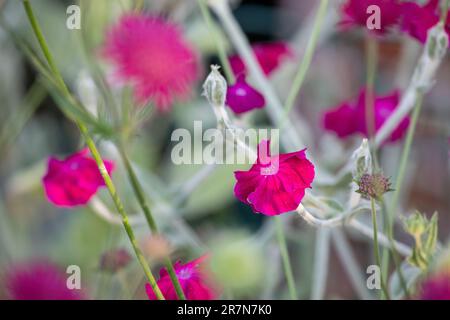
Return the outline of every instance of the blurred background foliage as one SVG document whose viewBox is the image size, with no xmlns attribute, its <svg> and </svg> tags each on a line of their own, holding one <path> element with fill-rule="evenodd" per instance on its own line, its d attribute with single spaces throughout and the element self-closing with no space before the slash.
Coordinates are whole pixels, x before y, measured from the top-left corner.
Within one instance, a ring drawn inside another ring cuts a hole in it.
<svg viewBox="0 0 450 320">
<path fill-rule="evenodd" d="M 49 155 L 64 156 L 80 148 L 80 137 L 74 124 L 65 117 L 33 66 L 9 32 L 38 48 L 19 1 L 0 1 L 2 25 L 0 35 L 0 271 L 16 261 L 25 261 L 34 257 L 47 257 L 63 266 L 74 264 L 81 266 L 83 283 L 90 298 L 145 298 L 142 274 L 136 261 L 114 274 L 100 270 L 100 257 L 111 248 L 129 247 L 121 225 L 110 224 L 93 212 L 91 207 L 68 210 L 54 207 L 44 197 L 41 181 Z M 141 178 L 157 220 L 173 248 L 173 258 L 186 261 L 207 251 L 211 252 L 211 265 L 224 285 L 224 298 L 287 298 L 287 293 L 276 243 L 262 215 L 253 214 L 250 208 L 236 201 L 233 192 L 235 166 L 223 165 L 211 171 L 205 171 L 206 177 L 190 196 L 183 197 L 185 182 L 205 168 L 197 165 L 174 165 L 170 160 L 170 133 L 177 128 L 192 128 L 193 120 L 202 120 L 204 128 L 215 126 L 215 119 L 206 102 L 200 95 L 200 86 L 210 64 L 219 60 L 195 0 L 145 0 L 146 11 L 166 16 L 180 24 L 184 33 L 201 54 L 203 72 L 191 102 L 175 106 L 168 114 L 148 113 L 138 130 L 134 132 L 127 148 Z M 319 156 L 323 165 L 332 174 L 342 166 L 359 140 L 338 141 L 333 135 L 324 132 L 320 125 L 320 112 L 356 95 L 365 80 L 364 41 L 358 34 L 332 32 L 328 39 L 319 46 L 294 111 L 307 119 L 315 138 L 308 151 Z M 447 57 L 439 72 L 436 85 L 426 100 L 420 120 L 405 183 L 403 206 L 406 210 L 414 208 L 429 213 L 439 211 L 439 237 L 442 242 L 448 241 L 450 225 L 449 132 L 450 106 L 450 61 Z M 99 57 L 98 49 L 103 40 L 105 28 L 133 6 L 132 0 L 81 0 L 82 16 L 82 30 L 66 29 L 66 8 L 75 1 L 38 0 L 32 2 L 57 63 L 67 83 L 80 99 L 87 97 L 86 105 L 95 104 L 89 74 L 95 74 L 94 68 L 109 71 Z M 298 41 L 302 26 L 315 6 L 316 0 L 244 0 L 236 2 L 233 12 L 251 41 L 290 40 L 297 55 L 304 49 Z M 393 38 L 381 42 L 380 61 L 377 77 L 377 92 L 386 92 L 406 85 L 421 47 L 412 40 Z M 286 218 L 289 248 L 302 299 L 309 297 L 313 270 L 314 230 L 298 219 Z M 331 248 L 325 296 L 329 298 L 354 298 L 358 295 L 349 283 L 349 278 L 335 250 Z M 114 179 L 128 210 L 136 220 L 142 219 L 139 208 L 133 197 L 121 163 L 117 160 L 118 168 L 114 174 Z M 400 143 L 384 147 L 381 154 L 382 167 L 388 175 L 394 175 L 401 148 Z M 370 264 L 372 256 L 370 243 L 358 236 L 348 234 L 356 256 L 362 267 Z M 287 95 L 285 83 L 294 76 L 296 61 L 288 62 L 271 80 L 282 96 Z M 98 140 L 105 158 L 116 159 L 118 154 L 108 141 Z M 249 116 L 256 125 L 265 127 L 270 125 L 263 111 L 256 111 Z M 142 223 L 134 226 L 140 241 L 146 241 L 147 227 Z M 113 207 L 106 192 L 102 190 L 99 196 L 109 207 Z M 402 233 L 398 239 L 411 244 L 411 238 Z"/>
</svg>

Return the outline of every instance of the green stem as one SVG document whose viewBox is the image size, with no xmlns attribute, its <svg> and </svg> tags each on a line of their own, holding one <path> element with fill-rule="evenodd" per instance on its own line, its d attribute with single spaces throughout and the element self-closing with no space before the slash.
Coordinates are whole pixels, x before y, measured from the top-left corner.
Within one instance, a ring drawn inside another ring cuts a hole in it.
<svg viewBox="0 0 450 320">
<path fill-rule="evenodd" d="M 421 110 L 422 104 L 423 96 L 419 95 L 414 108 L 412 115 L 410 124 L 407 133 L 405 144 L 403 148 L 400 163 L 396 180 L 395 188 L 393 196 L 391 202 L 389 210 L 389 218 L 392 227 L 396 215 L 398 204 L 400 192 L 403 182 L 407 166 L 409 159 L 411 147 L 413 140 L 418 119 Z"/>
<path fill-rule="evenodd" d="M 373 229 L 374 249 L 375 264 L 381 269 L 381 263 L 379 251 L 378 237 L 377 216 L 375 205 L 375 201 L 372 197 L 371 199 L 371 203 L 372 219 Z M 385 285 L 382 273 L 380 275 L 380 280 L 382 289 L 385 296 L 389 299 L 389 294 L 387 289 Z"/>
<path fill-rule="evenodd" d="M 282 223 L 281 218 L 277 216 L 278 217 L 274 217 L 276 228 L 277 237 L 279 245 L 281 257 L 282 257 L 283 265 L 285 274 L 289 289 L 290 295 L 292 300 L 297 300 L 297 296 L 298 297 L 295 283 L 288 252 Z"/>
<path fill-rule="evenodd" d="M 366 42 L 366 62 L 367 66 L 366 83 L 365 108 L 365 116 L 366 124 L 368 131 L 368 138 L 371 139 L 375 136 L 375 118 L 374 114 L 375 94 L 375 89 L 374 91 L 375 83 L 376 71 L 378 56 L 378 47 L 377 40 L 371 35 L 367 35 Z"/>
<path fill-rule="evenodd" d="M 301 62 L 300 66 L 288 95 L 285 105 L 284 111 L 284 115 L 282 125 L 284 124 L 284 120 L 289 116 L 289 114 L 293 107 L 297 97 L 301 89 L 310 66 L 316 46 L 318 38 L 324 18 L 326 13 L 329 0 L 321 0 L 318 9 L 314 22 L 311 36 L 308 41 L 305 53 Z"/>
<path fill-rule="evenodd" d="M 148 205 L 143 189 L 124 149 L 123 144 L 119 145 L 119 152 L 124 163 L 130 181 L 135 195 L 138 201 L 140 206 L 143 211 L 147 221 L 149 227 L 153 234 L 157 234 L 159 233 L 157 225 Z M 165 258 L 165 264 L 173 285 L 177 294 L 179 300 L 186 300 L 185 296 L 179 281 L 172 263 L 169 258 Z"/>
<path fill-rule="evenodd" d="M 205 3 L 205 0 L 197 0 L 199 6 L 204 20 L 216 46 L 217 52 L 226 77 L 229 84 L 233 84 L 235 81 L 235 77 L 233 72 L 229 61 L 227 55 L 223 41 L 216 35 L 217 29 L 215 26 L 209 9 Z"/>
<path fill-rule="evenodd" d="M 148 264 L 139 247 L 133 231 L 129 222 L 128 216 L 125 211 L 112 180 L 106 168 L 99 152 L 96 147 L 94 142 L 89 133 L 88 129 L 82 122 L 77 119 L 74 119 L 93 157 L 104 180 L 105 184 L 118 211 L 122 218 L 123 225 L 137 258 L 143 269 L 157 298 L 164 301 L 164 297 L 159 288 Z M 30 23 L 44 55 L 56 80 L 59 84 L 61 88 L 68 98 L 73 99 L 54 61 L 49 49 L 46 41 L 37 20 L 34 14 L 29 0 L 23 0 L 23 4 Z"/>
</svg>

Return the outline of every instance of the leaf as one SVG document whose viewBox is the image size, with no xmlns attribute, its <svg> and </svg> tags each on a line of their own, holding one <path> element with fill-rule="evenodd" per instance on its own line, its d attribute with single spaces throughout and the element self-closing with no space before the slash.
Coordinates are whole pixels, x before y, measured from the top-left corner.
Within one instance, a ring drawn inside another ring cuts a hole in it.
<svg viewBox="0 0 450 320">
<path fill-rule="evenodd" d="M 438 218 L 436 211 L 430 220 L 427 219 L 425 215 L 417 211 L 405 220 L 404 225 L 405 230 L 415 239 L 415 243 L 412 254 L 408 259 L 408 262 L 412 265 L 416 266 L 423 270 L 427 269 L 436 250 Z"/>
</svg>

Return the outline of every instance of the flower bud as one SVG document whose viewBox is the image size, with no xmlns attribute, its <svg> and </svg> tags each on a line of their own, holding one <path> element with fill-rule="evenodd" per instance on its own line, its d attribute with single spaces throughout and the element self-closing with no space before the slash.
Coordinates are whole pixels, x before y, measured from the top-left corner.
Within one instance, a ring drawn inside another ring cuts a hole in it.
<svg viewBox="0 0 450 320">
<path fill-rule="evenodd" d="M 385 177 L 382 173 L 376 173 L 372 174 L 364 173 L 358 182 L 359 189 L 356 192 L 360 193 L 364 197 L 368 199 L 372 198 L 379 201 L 386 192 L 392 191 L 391 186 L 389 179 Z"/>
<path fill-rule="evenodd" d="M 227 83 L 225 79 L 218 70 L 219 70 L 220 66 L 216 65 L 211 65 L 211 71 L 205 81 L 203 85 L 203 94 L 207 99 L 210 104 L 214 106 L 224 106 L 226 98 L 227 92 Z"/>
</svg>

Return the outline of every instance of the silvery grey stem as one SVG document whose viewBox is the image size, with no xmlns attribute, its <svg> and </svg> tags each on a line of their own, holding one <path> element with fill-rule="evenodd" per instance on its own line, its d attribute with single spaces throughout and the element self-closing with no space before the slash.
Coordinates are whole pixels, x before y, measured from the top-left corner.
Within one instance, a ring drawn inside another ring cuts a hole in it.
<svg viewBox="0 0 450 320">
<path fill-rule="evenodd" d="M 339 229 L 332 229 L 332 242 L 336 250 L 339 254 L 338 256 L 342 264 L 345 268 L 349 279 L 354 289 L 360 298 L 364 300 L 368 300 L 372 298 L 369 293 L 365 284 L 364 272 L 365 271 L 361 270 L 344 233 Z"/>
<path fill-rule="evenodd" d="M 316 230 L 316 236 L 315 253 L 313 270 L 314 270 L 313 276 L 312 287 L 311 300 L 322 300 L 324 297 L 326 286 L 328 270 L 329 261 L 330 239 L 331 229 L 321 228 Z"/>
<path fill-rule="evenodd" d="M 249 43 L 237 22 L 231 12 L 227 0 L 209 0 L 208 4 L 216 14 L 222 23 L 224 28 L 235 48 L 243 60 L 250 73 L 251 76 L 265 97 L 267 102 L 267 111 L 269 116 L 276 126 L 280 126 L 283 119 L 284 110 L 281 102 L 265 75 L 254 54 Z M 308 138 L 309 134 L 305 128 L 307 128 L 305 121 L 299 121 L 297 128 L 299 131 L 298 133 L 288 118 L 285 123 L 285 132 L 280 133 L 283 145 L 288 149 L 297 150 L 306 146 L 301 137 Z"/>
<path fill-rule="evenodd" d="M 315 227 L 322 228 L 326 227 L 331 228 L 339 226 L 349 226 L 370 238 L 373 239 L 373 231 L 371 227 L 369 227 L 353 218 L 351 211 L 343 214 L 337 217 L 329 219 L 324 219 L 318 218 L 311 214 L 301 203 L 297 209 L 297 213 L 308 223 Z M 412 252 L 411 248 L 407 246 L 396 241 L 394 241 L 394 245 L 399 253 L 405 256 L 409 256 Z M 386 247 L 391 247 L 391 245 L 388 237 L 382 233 L 378 231 L 378 239 L 380 244 Z"/>
<path fill-rule="evenodd" d="M 428 37 L 424 49 L 415 69 L 409 85 L 402 97 L 400 102 L 393 114 L 389 117 L 376 134 L 374 143 L 375 147 L 379 147 L 389 136 L 403 119 L 413 108 L 419 96 L 424 94 L 430 90 L 434 83 L 434 79 L 436 72 L 440 65 L 442 60 L 446 53 L 448 48 L 448 36 L 445 31 L 443 23 L 440 22 L 428 31 Z"/>
</svg>

